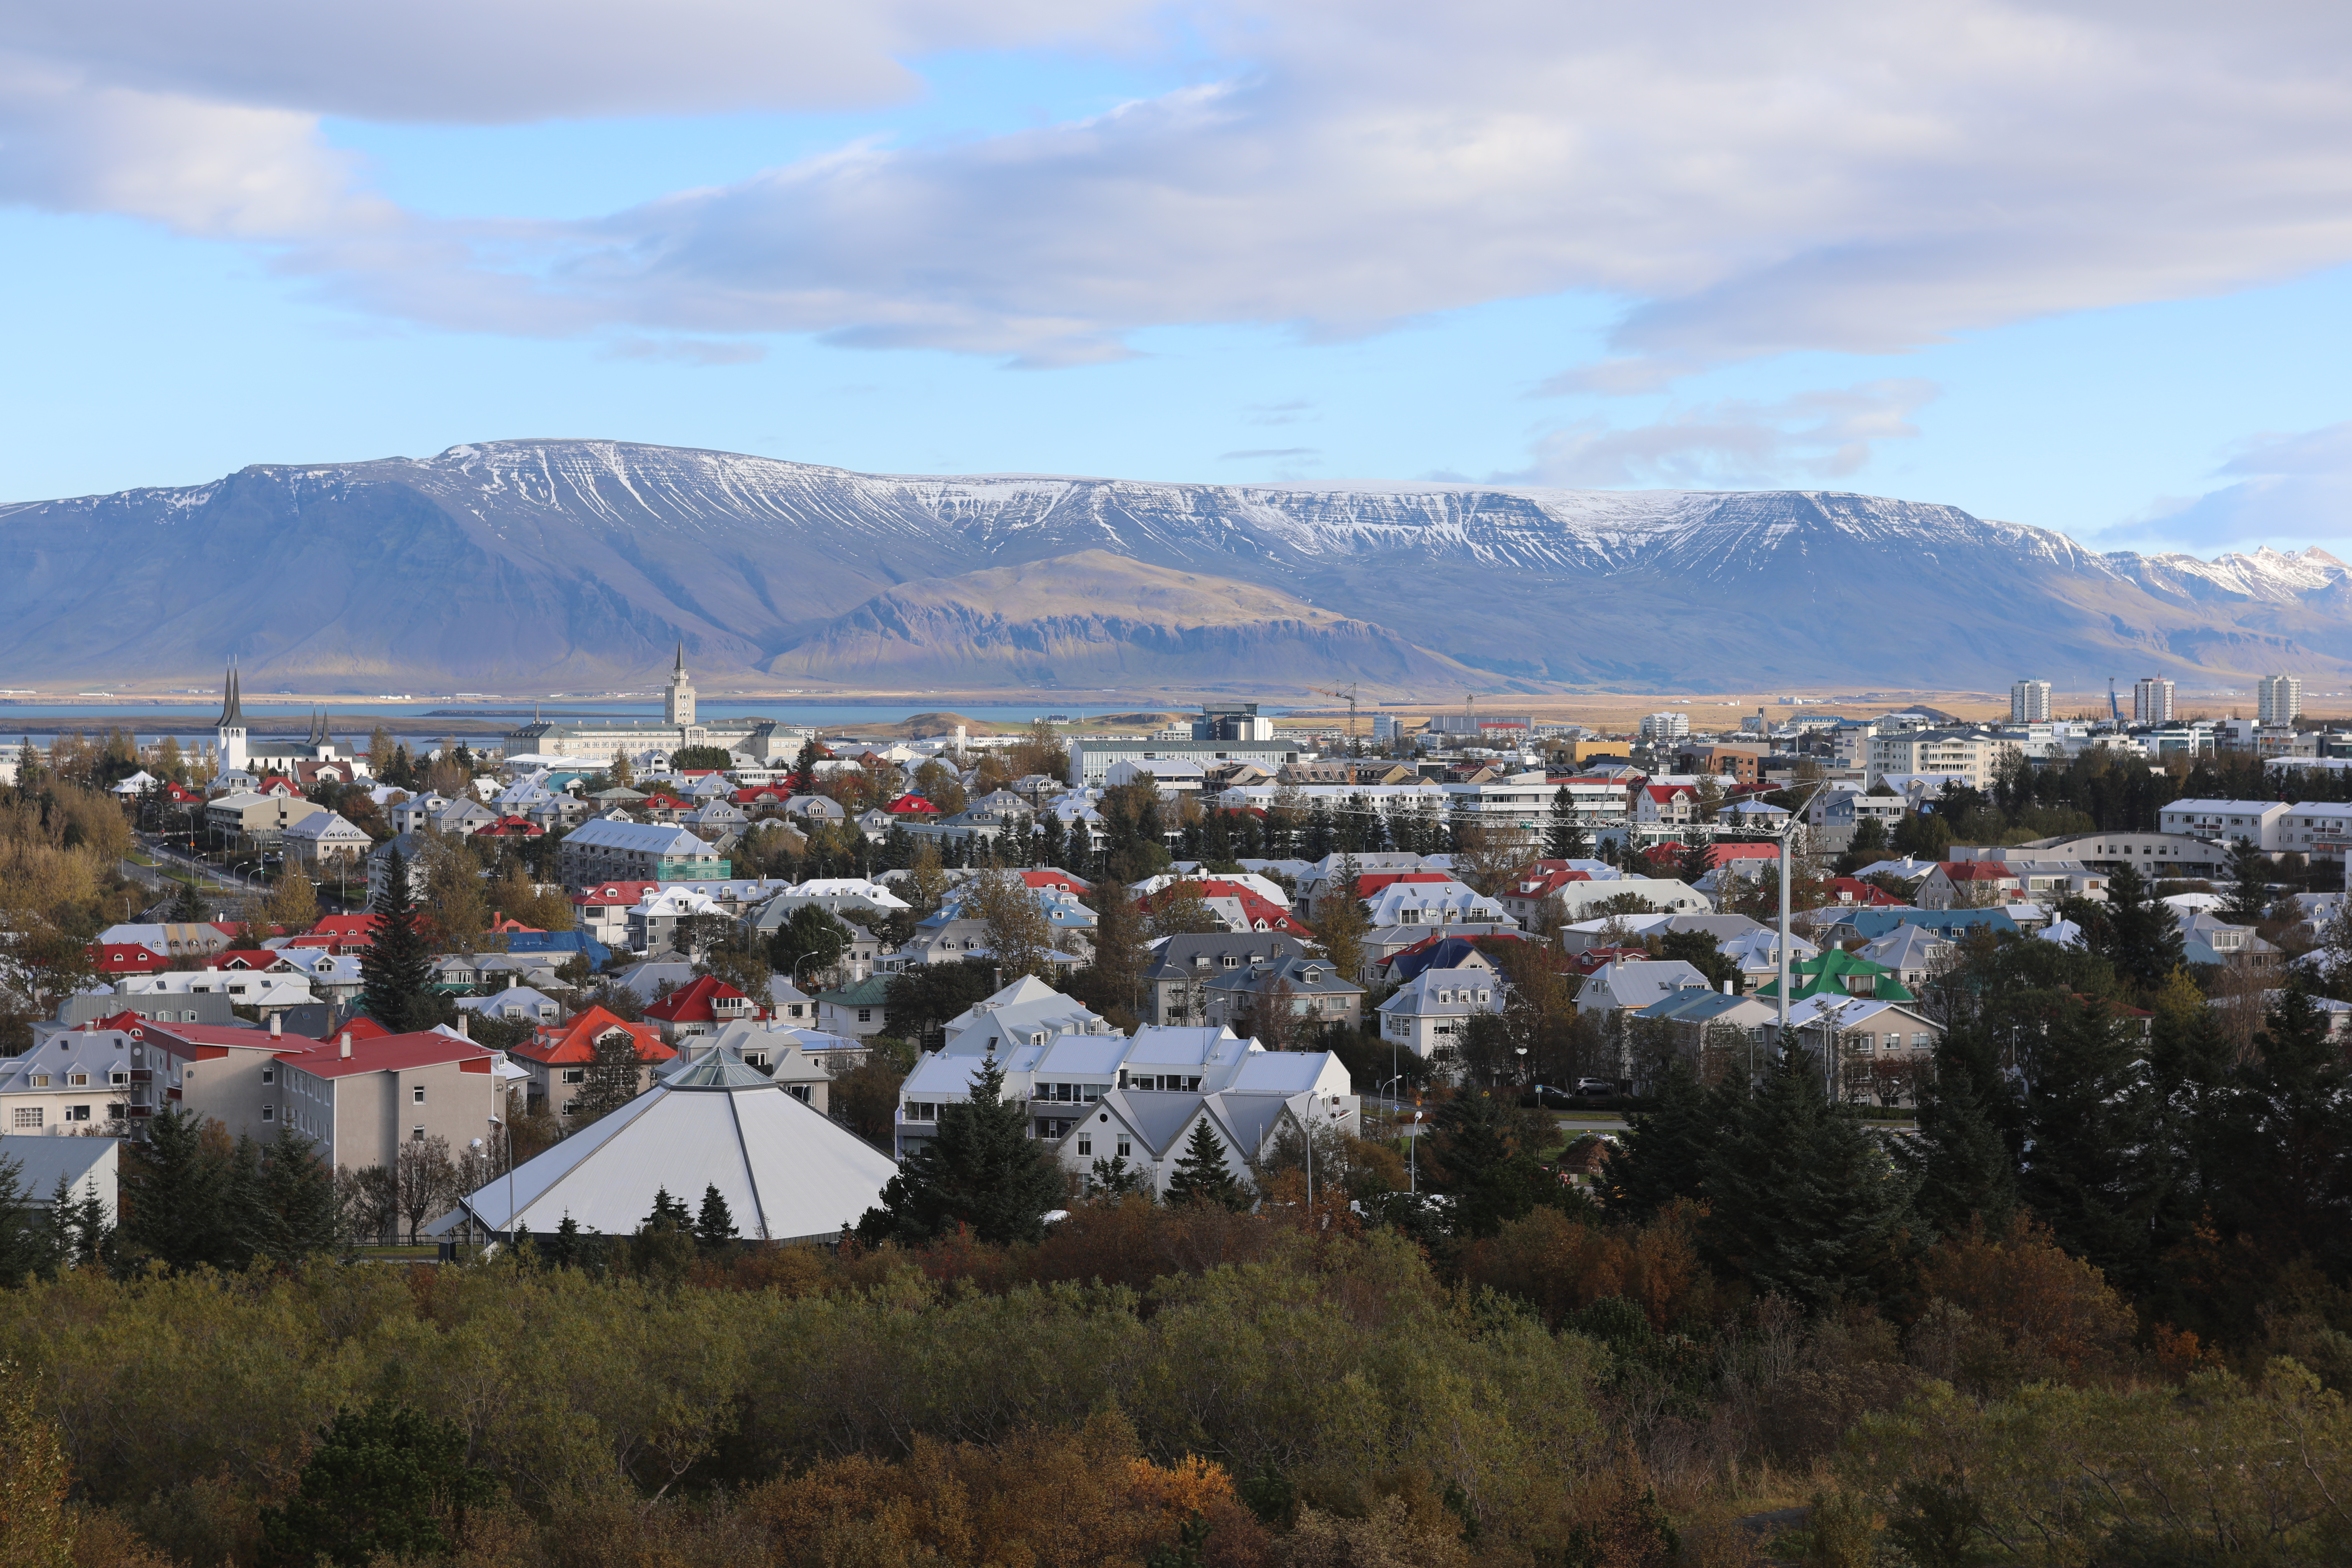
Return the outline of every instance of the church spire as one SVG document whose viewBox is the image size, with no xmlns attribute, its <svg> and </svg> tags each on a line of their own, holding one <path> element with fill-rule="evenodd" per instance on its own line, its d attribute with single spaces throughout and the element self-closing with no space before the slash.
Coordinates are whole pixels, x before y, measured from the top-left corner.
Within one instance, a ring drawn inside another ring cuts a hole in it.
<svg viewBox="0 0 2352 1568">
<path fill-rule="evenodd" d="M 683 658 L 683 643 L 681 638 L 677 645 L 677 652 L 674 668 L 676 674 L 683 676 L 685 672 Z"/>
<path fill-rule="evenodd" d="M 225 681 L 223 711 L 216 721 L 216 728 L 243 727 L 245 721 L 241 710 L 238 672 L 233 661 L 227 668 Z"/>
</svg>

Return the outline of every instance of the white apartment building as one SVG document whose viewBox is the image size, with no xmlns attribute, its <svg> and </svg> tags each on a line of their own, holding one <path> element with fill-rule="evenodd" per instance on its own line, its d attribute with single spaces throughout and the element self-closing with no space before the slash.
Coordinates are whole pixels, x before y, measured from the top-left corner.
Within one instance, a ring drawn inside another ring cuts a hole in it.
<svg viewBox="0 0 2352 1568">
<path fill-rule="evenodd" d="M 1687 713 L 1663 711 L 1644 716 L 1640 722 L 1639 733 L 1643 740 L 1680 740 L 1688 738 L 1690 728 Z"/>
<path fill-rule="evenodd" d="M 1870 738 L 1866 774 L 1873 781 L 1887 775 L 1938 774 L 1961 776 L 1971 788 L 1988 788 L 2005 758 L 2021 754 L 2018 746 L 2007 738 L 1990 731 L 1974 730 L 1907 730 L 1875 735 Z"/>
<path fill-rule="evenodd" d="M 2047 680 L 2028 679 L 2016 681 L 2012 684 L 2011 719 L 2012 723 L 2045 723 L 2052 719 L 2052 683 Z"/>
<path fill-rule="evenodd" d="M 2137 724 L 2170 724 L 2175 717 L 2175 681 L 2158 676 L 2151 676 L 2136 682 L 2134 689 L 2134 722 Z"/>
<path fill-rule="evenodd" d="M 2291 847 L 2285 841 L 2287 815 L 2294 808 L 2281 801 L 2179 800 L 2158 808 L 2158 829 L 2165 834 L 2183 834 L 2217 842 L 2252 842 L 2265 852 L 2278 853 Z"/>
<path fill-rule="evenodd" d="M 2352 845 L 2352 805 L 2338 803 L 2307 803 L 2289 806 L 2281 826 L 2281 850 L 2301 854 L 2309 859 L 2342 860 Z"/>
<path fill-rule="evenodd" d="M 2273 674 L 2263 678 L 2259 683 L 2257 723 L 2263 726 L 2290 726 L 2301 715 L 2303 709 L 2302 681 L 2299 677 L 2286 674 Z"/>
</svg>

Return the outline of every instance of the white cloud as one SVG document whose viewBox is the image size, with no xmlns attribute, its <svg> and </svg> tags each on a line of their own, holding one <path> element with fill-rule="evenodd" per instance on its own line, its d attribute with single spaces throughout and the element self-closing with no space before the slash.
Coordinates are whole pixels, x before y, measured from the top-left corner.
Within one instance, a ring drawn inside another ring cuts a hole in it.
<svg viewBox="0 0 2352 1568">
<path fill-rule="evenodd" d="M 2235 481 L 2201 496 L 2159 501 L 2140 515 L 2097 535 L 2101 546 L 2200 550 L 2262 544 L 2321 544 L 2339 548 L 2352 542 L 2352 421 L 2305 432 L 2261 435 L 2248 439 L 2217 471 Z"/>
<path fill-rule="evenodd" d="M 217 144 L 247 148 L 264 200 L 247 201 L 241 169 L 197 170 L 184 184 L 199 223 L 320 240 L 292 263 L 355 305 L 444 325 L 521 332 L 822 333 L 848 344 L 940 346 L 1045 364 L 1118 358 L 1136 329 L 1190 322 L 1280 323 L 1330 337 L 1493 300 L 1595 289 L 1627 302 L 1608 362 L 1570 374 L 1563 389 L 1643 391 L 1699 365 L 1798 348 L 1885 353 L 2035 314 L 2230 289 L 2352 259 L 2352 96 L 2340 89 L 2352 8 L 2086 5 L 2056 0 L 1800 0 L 1771 9 L 1711 0 L 1660 9 L 1577 0 L 1267 0 L 1184 8 L 1186 48 L 1206 47 L 1222 78 L 1078 122 L 933 146 L 858 145 L 721 188 L 687 191 L 592 223 L 372 230 L 299 116 L 312 113 L 457 121 L 876 102 L 912 89 L 901 61 L 931 50 L 1050 45 L 1140 50 L 1149 10 L 1054 0 L 984 7 L 940 0 L 845 7 L 714 0 L 661 5 L 431 0 L 389 11 L 254 0 L 205 9 L 18 0 L 11 44 L 75 79 L 118 153 L 79 158 L 63 134 L 34 142 L 43 169 L 6 187 L 17 199 L 173 218 L 151 175 L 172 153 L 106 93 L 263 117 Z"/>
<path fill-rule="evenodd" d="M 1612 429 L 1595 420 L 1579 421 L 1542 438 L 1529 469 L 1496 479 L 1580 487 L 1604 487 L 1654 484 L 1695 488 L 1736 488 L 1784 483 L 1795 477 L 1826 480 L 1851 477 L 1868 461 L 1875 442 L 1919 436 L 1908 415 L 1937 395 L 1936 385 L 1922 379 L 1898 379 L 1802 394 L 1770 404 L 1732 399 L 1677 411 L 1653 426 Z"/>
</svg>

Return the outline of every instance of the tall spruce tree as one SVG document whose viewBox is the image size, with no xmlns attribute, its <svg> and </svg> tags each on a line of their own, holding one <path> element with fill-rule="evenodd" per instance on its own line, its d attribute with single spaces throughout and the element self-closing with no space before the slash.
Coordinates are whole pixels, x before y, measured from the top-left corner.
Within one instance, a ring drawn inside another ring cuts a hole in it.
<svg viewBox="0 0 2352 1568">
<path fill-rule="evenodd" d="M 714 1184 L 708 1184 L 694 1226 L 694 1234 L 698 1244 L 707 1251 L 723 1251 L 732 1247 L 740 1234 L 728 1203 Z"/>
<path fill-rule="evenodd" d="M 2266 917 L 2271 904 L 2270 879 L 2272 866 L 2268 856 L 2251 838 L 2236 841 L 2231 851 L 2228 865 L 2230 894 L 2221 912 L 2227 920 L 2250 926 Z"/>
<path fill-rule="evenodd" d="M 1994 1230 L 2007 1225 L 2018 1204 L 2015 1156 L 2006 1129 L 2014 1122 L 2014 1106 L 1991 1042 L 1980 1029 L 1958 1025 L 1938 1042 L 1932 1071 L 1919 1088 L 1917 1115 L 1919 1136 L 1910 1160 L 1921 1182 L 1916 1205 L 1924 1220 L 1941 1235 L 1965 1232 L 1974 1222 Z"/>
<path fill-rule="evenodd" d="M 1165 1199 L 1170 1205 L 1213 1205 L 1236 1211 L 1247 1206 L 1249 1195 L 1231 1172 L 1223 1148 L 1205 1115 L 1194 1128 L 1172 1172 Z"/>
<path fill-rule="evenodd" d="M 2104 1269 L 2121 1286 L 2137 1291 L 2152 1282 L 2157 1224 L 2174 1177 L 2160 1093 L 2128 1019 L 2105 999 L 2094 996 L 2061 1002 L 2032 1054 L 2022 1095 L 2023 1155 L 2019 1194 L 2065 1249 Z"/>
<path fill-rule="evenodd" d="M 1580 858 L 1588 855 L 1589 844 L 1574 802 L 1566 784 L 1557 789 L 1549 807 L 1546 829 L 1546 850 L 1549 858 L 1558 859 Z"/>
<path fill-rule="evenodd" d="M 1703 1087 L 1682 1060 L 1672 1061 L 1658 1081 L 1654 1110 L 1634 1116 L 1621 1153 L 1608 1163 L 1608 1207 L 1612 1214 L 1643 1220 L 1678 1199 L 1701 1197 L 1709 1160 L 1738 1110 L 1743 1086 L 1729 1081 L 1715 1093 Z"/>
<path fill-rule="evenodd" d="M 130 1201 L 122 1238 L 125 1254 L 133 1259 L 150 1258 L 182 1270 L 205 1265 L 222 1268 L 241 1268 L 250 1256 L 246 1206 L 249 1198 L 235 1152 L 206 1138 L 198 1120 L 172 1107 L 149 1121 L 145 1141 L 127 1146 L 121 1182 Z"/>
<path fill-rule="evenodd" d="M 259 1148 L 247 1231 L 255 1253 L 281 1263 L 334 1249 L 339 1240 L 339 1211 L 332 1171 L 320 1156 L 312 1141 L 282 1124 L 276 1137 Z"/>
<path fill-rule="evenodd" d="M 1423 1169 L 1434 1190 L 1452 1195 L 1449 1221 L 1456 1237 L 1492 1237 L 1505 1223 L 1521 1218 L 1538 1206 L 1569 1206 L 1569 1190 L 1538 1168 L 1534 1151 L 1553 1124 L 1548 1114 L 1521 1111 L 1514 1096 L 1465 1088 L 1436 1108 L 1427 1148 L 1422 1153 Z"/>
<path fill-rule="evenodd" d="M 893 1238 L 911 1245 L 960 1226 L 968 1227 L 980 1240 L 995 1243 L 1034 1239 L 1042 1234 L 1044 1215 L 1061 1202 L 1065 1187 L 1059 1169 L 1027 1135 L 1025 1106 L 1002 1099 L 1004 1070 L 993 1057 L 984 1059 L 967 1101 L 944 1103 L 939 1110 L 937 1135 L 911 1156 L 884 1187 L 882 1206 L 867 1210 L 857 1227 L 861 1238 L 870 1243 Z"/>
<path fill-rule="evenodd" d="M 2256 1238 L 2273 1258 L 2307 1257 L 2338 1279 L 2352 1261 L 2352 1076 L 2329 1036 L 2328 1020 L 2298 984 L 2285 989 L 2268 1014 L 2252 1058 L 2240 1068 L 2224 1113 L 2225 1171 L 2217 1209 L 2230 1230 Z"/>
<path fill-rule="evenodd" d="M 1785 1048 L 1755 1096 L 1743 1103 L 1708 1163 L 1705 1193 L 1710 1207 L 1700 1236 L 1717 1266 L 1747 1279 L 1759 1292 L 1777 1292 L 1815 1310 L 1839 1301 L 1870 1304 L 1899 1295 L 1915 1258 L 1930 1239 L 1914 1209 L 1915 1181 L 1898 1170 L 1853 1108 L 1831 1103 L 1825 1094 L 1820 1058 L 1802 1049 Z"/>
<path fill-rule="evenodd" d="M 361 956 L 362 1007 L 368 1016 L 395 1034 L 430 1027 L 433 1018 L 430 995 L 431 953 L 424 934 L 417 928 L 417 917 L 407 858 L 395 848 L 388 856 L 385 879 L 370 910 L 374 918 L 371 942 Z"/>
<path fill-rule="evenodd" d="M 2126 862 L 2119 865 L 2110 878 L 2104 922 L 2104 952 L 2122 978 L 2147 994 L 2158 990 L 2184 960 L 2184 944 L 2180 929 L 2171 909 L 2154 897 L 2145 878 Z"/>
</svg>

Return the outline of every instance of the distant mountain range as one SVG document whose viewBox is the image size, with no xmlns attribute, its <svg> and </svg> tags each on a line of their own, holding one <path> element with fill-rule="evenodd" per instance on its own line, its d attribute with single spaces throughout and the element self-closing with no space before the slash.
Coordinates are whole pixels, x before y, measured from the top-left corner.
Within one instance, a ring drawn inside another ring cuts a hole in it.
<svg viewBox="0 0 2352 1568">
<path fill-rule="evenodd" d="M 1979 519 L 1955 508 L 1833 492 L 1593 492 L 1438 484 L 1211 486 L 1035 476 L 876 476 L 746 456 L 604 441 L 522 440 L 457 447 L 431 458 L 249 468 L 206 485 L 0 506 L 0 675 L 26 680 L 210 676 L 233 654 L 254 679 L 315 688 L 358 683 L 608 686 L 646 681 L 681 637 L 698 674 L 765 676 L 811 689 L 1304 689 L 1361 680 L 1368 694 L 1616 688 L 1725 691 L 1810 684 L 1995 689 L 2027 673 L 2076 687 L 2152 673 L 2238 684 L 2277 668 L 2332 678 L 2352 669 L 2352 570 L 2320 551 L 2193 557 L 2093 552 L 2050 531 Z"/>
</svg>

